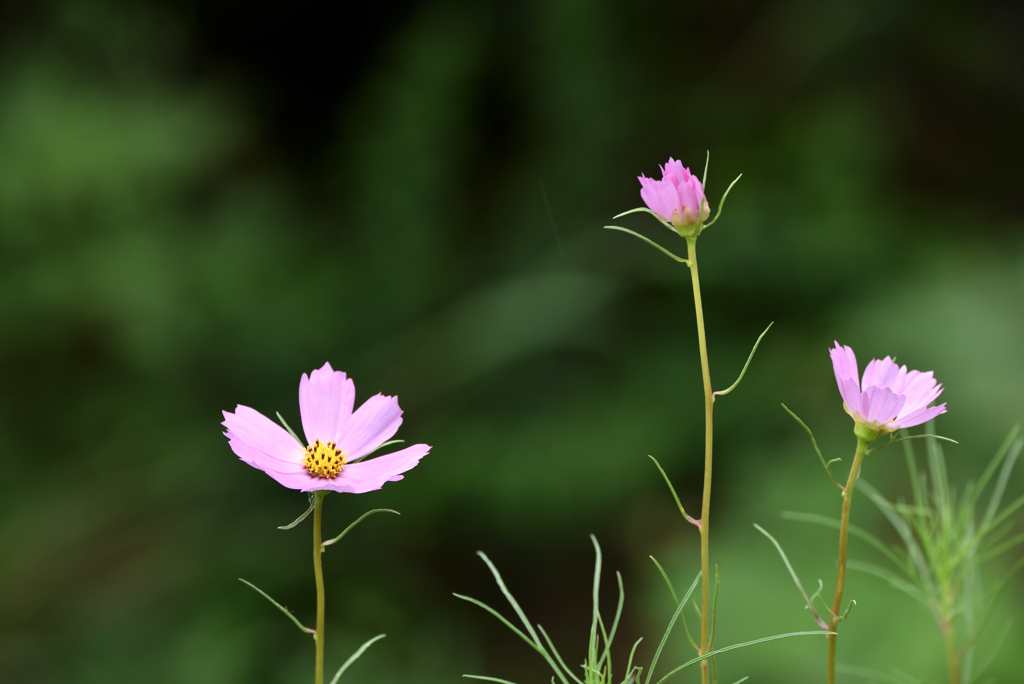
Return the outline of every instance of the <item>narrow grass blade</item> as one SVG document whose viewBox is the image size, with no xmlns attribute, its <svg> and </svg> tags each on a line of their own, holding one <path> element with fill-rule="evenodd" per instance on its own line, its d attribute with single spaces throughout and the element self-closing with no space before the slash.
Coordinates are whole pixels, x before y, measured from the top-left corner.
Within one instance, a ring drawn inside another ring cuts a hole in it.
<svg viewBox="0 0 1024 684">
<path fill-rule="evenodd" d="M 746 676 L 738 680 L 732 684 L 741 684 L 746 681 L 751 677 L 747 676 Z"/>
<path fill-rule="evenodd" d="M 763 528 L 759 524 L 754 524 L 755 528 L 772 542 L 782 559 L 794 582 L 805 601 L 807 607 L 811 612 L 815 620 L 823 630 L 828 631 L 828 625 L 821 618 L 816 611 L 811 600 L 804 589 L 795 571 L 778 541 Z"/>
<path fill-rule="evenodd" d="M 981 526 L 982 529 L 988 527 L 1000 505 L 1009 478 L 1012 470 L 1024 444 L 1024 440 L 1017 440 L 1010 449 L 1001 469 L 998 477 L 984 517 Z"/>
<path fill-rule="evenodd" d="M 686 520 L 699 527 L 700 521 L 693 518 L 687 514 L 669 478 L 656 458 L 649 454 L 649 457 L 655 464 L 669 488 L 676 504 L 682 515 Z"/>
<path fill-rule="evenodd" d="M 640 674 L 642 673 L 642 668 L 638 667 L 636 669 L 635 677 L 632 676 L 634 675 L 633 668 L 634 670 L 633 663 L 636 651 L 643 639 L 641 636 L 634 644 L 631 649 L 627 665 L 625 683 L 634 682 L 639 681 Z"/>
<path fill-rule="evenodd" d="M 718 391 L 713 393 L 713 396 L 722 396 L 730 393 L 739 385 L 745 374 L 749 366 L 760 343 L 769 330 L 772 326 L 774 322 L 771 322 L 769 325 L 761 334 L 757 339 L 737 379 L 731 386 L 724 390 Z"/>
<path fill-rule="evenodd" d="M 920 588 L 901 578 L 886 569 L 876 565 L 854 560 L 848 560 L 847 565 L 848 569 L 869 573 L 887 581 L 892 587 L 905 593 L 921 603 L 925 606 L 930 608 L 927 595 Z"/>
<path fill-rule="evenodd" d="M 776 635 L 729 646 L 718 649 L 693 659 L 677 667 L 658 680 L 657 684 L 661 684 L 679 672 L 686 668 L 703 660 L 714 657 L 722 653 L 759 644 L 782 639 L 801 636 L 826 636 L 835 634 L 835 632 L 819 631 L 807 631 L 803 632 L 796 632 Z"/>
<path fill-rule="evenodd" d="M 347 668 L 357 660 L 372 644 L 381 639 L 385 638 L 386 634 L 381 634 L 367 641 L 351 656 L 345 662 L 340 668 L 330 682 L 330 684 L 337 684 L 341 676 Z"/>
<path fill-rule="evenodd" d="M 541 643 L 536 632 L 527 618 L 524 612 L 507 587 L 497 569 L 484 552 L 478 550 L 477 555 L 486 563 L 502 593 L 511 605 L 532 639 L 532 644 L 556 673 L 564 684 L 568 684 L 565 676 L 561 673 L 556 664 Z"/>
<path fill-rule="evenodd" d="M 502 679 L 485 676 L 474 675 L 464 674 L 463 677 L 466 678 L 484 681 L 495 682 L 501 684 L 516 684 L 510 681 Z"/>
<path fill-rule="evenodd" d="M 582 680 L 579 679 L 565 663 L 557 649 L 543 627 L 538 622 L 537 628 L 547 644 L 557 662 L 572 679 L 579 684 L 583 684 Z"/>
<path fill-rule="evenodd" d="M 689 261 L 685 258 L 680 257 L 668 250 L 664 248 L 655 242 L 636 232 L 622 227 L 609 225 L 603 227 L 606 229 L 616 230 L 630 234 L 649 244 L 676 261 L 682 263 L 689 265 Z"/>
<path fill-rule="evenodd" d="M 1000 464 L 1016 441 L 1021 428 L 1019 424 L 1013 427 L 987 466 L 981 477 L 979 478 L 977 487 L 975 491 L 974 499 L 975 503 L 980 496 L 982 491 L 987 485 L 989 481 L 995 474 L 998 469 Z"/>
<path fill-rule="evenodd" d="M 617 581 L 619 589 L 619 598 L 615 615 L 610 632 L 606 635 L 605 642 L 605 648 L 597 664 L 599 669 L 606 660 L 610 664 L 610 648 L 616 634 L 624 605 L 624 586 L 621 574 L 616 570 Z"/>
<path fill-rule="evenodd" d="M 301 630 L 310 634 L 315 634 L 315 630 L 304 626 L 289 610 L 277 602 L 267 594 L 253 584 L 241 578 L 237 579 L 253 589 L 258 593 L 269 601 L 283 613 Z"/>
<path fill-rule="evenodd" d="M 646 684 L 650 684 L 658 660 L 675 624 L 701 579 L 701 574 L 699 571 L 696 577 L 677 607 L 658 646 L 649 669 Z"/>
<path fill-rule="evenodd" d="M 453 593 L 455 597 L 473 604 L 483 609 L 495 617 L 518 636 L 540 653 L 544 654 L 541 647 L 508 620 L 500 613 L 488 605 L 477 599 L 459 594 Z"/>
<path fill-rule="evenodd" d="M 277 416 L 279 421 L 282 425 L 289 433 L 299 444 L 305 448 L 305 444 L 297 435 L 288 424 L 283 417 L 279 412 L 275 412 Z"/>
<path fill-rule="evenodd" d="M 784 404 L 781 404 L 785 411 L 801 425 L 808 435 L 823 467 L 833 483 L 842 490 L 845 491 L 844 487 L 834 477 L 830 470 L 830 464 L 842 459 L 833 459 L 832 461 L 826 462 L 811 431 L 803 421 Z"/>
<path fill-rule="evenodd" d="M 678 607 L 679 601 L 672 583 L 667 574 L 661 565 L 653 556 L 649 556 L 656 566 L 667 585 L 675 605 Z"/>
<path fill-rule="evenodd" d="M 598 623 L 600 619 L 599 599 L 600 581 L 600 577 L 602 565 L 602 555 L 600 547 L 595 536 L 591 533 L 590 538 L 594 547 L 595 553 L 595 563 L 592 590 L 592 623 L 590 635 L 588 662 L 593 663 L 597 658 L 596 652 L 597 648 L 597 637 Z"/>
<path fill-rule="evenodd" d="M 999 635 L 993 641 L 989 652 L 976 671 L 975 677 L 979 677 L 991 664 L 1004 642 L 1012 626 L 1012 621 L 1008 620 L 1005 624 Z"/>
<path fill-rule="evenodd" d="M 709 164 L 710 156 L 710 152 L 711 151 L 707 150 L 705 167 L 701 183 L 701 187 L 705 189 L 706 185 L 707 173 Z"/>
<path fill-rule="evenodd" d="M 333 539 L 323 542 L 322 546 L 326 547 L 339 541 L 361 522 L 368 517 L 376 513 L 385 512 L 400 515 L 400 513 L 391 509 L 374 509 L 365 513 L 347 527 L 343 532 Z"/>
<path fill-rule="evenodd" d="M 278 526 L 278 530 L 288 530 L 293 528 L 303 521 L 316 507 L 316 503 L 315 498 L 311 497 L 310 507 L 293 522 L 284 526 Z"/>
</svg>

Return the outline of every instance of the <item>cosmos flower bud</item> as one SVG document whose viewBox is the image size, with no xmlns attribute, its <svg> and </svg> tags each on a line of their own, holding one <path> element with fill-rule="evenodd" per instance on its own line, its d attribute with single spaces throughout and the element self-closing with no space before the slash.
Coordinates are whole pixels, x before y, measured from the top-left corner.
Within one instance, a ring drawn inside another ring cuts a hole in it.
<svg viewBox="0 0 1024 684">
<path fill-rule="evenodd" d="M 656 180 L 642 175 L 638 177 L 642 187 L 640 194 L 647 207 L 665 221 L 671 224 L 681 236 L 688 237 L 698 232 L 703 223 L 710 216 L 710 208 L 705 196 L 702 184 L 681 162 L 670 158 L 666 164 L 660 167 L 662 172 L 662 180 Z"/>
</svg>

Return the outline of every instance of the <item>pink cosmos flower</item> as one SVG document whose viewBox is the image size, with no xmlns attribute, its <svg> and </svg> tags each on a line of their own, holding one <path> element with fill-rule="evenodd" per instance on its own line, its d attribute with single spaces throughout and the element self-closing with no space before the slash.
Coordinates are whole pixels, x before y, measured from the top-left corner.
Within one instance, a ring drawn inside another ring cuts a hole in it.
<svg viewBox="0 0 1024 684">
<path fill-rule="evenodd" d="M 308 446 L 303 446 L 283 428 L 254 409 L 239 404 L 233 413 L 223 411 L 225 431 L 232 449 L 241 460 L 265 472 L 284 486 L 306 492 L 320 490 L 359 493 L 380 489 L 385 482 L 403 480 L 403 473 L 413 468 L 431 450 L 427 444 L 417 444 L 390 454 L 362 461 L 394 435 L 402 422 L 402 412 L 395 397 L 378 394 L 370 398 L 353 412 L 355 393 L 353 381 L 327 364 L 300 379 L 299 402 L 302 425 Z"/>
<path fill-rule="evenodd" d="M 657 215 L 677 228 L 701 223 L 708 218 L 710 211 L 701 182 L 679 161 L 670 158 L 666 164 L 660 167 L 662 172 L 662 180 L 658 181 L 643 175 L 637 177 L 642 186 L 640 194 L 647 207 Z"/>
<path fill-rule="evenodd" d="M 932 407 L 927 406 L 943 392 L 942 385 L 937 383 L 932 372 L 908 371 L 906 366 L 899 366 L 888 356 L 882 360 L 872 359 L 865 369 L 862 380 L 858 381 L 858 366 L 854 351 L 848 346 L 842 346 L 835 342 L 835 348 L 829 350 L 838 386 L 844 402 L 844 409 L 858 423 L 877 436 L 884 433 L 922 424 L 946 411 L 946 403 Z"/>
</svg>

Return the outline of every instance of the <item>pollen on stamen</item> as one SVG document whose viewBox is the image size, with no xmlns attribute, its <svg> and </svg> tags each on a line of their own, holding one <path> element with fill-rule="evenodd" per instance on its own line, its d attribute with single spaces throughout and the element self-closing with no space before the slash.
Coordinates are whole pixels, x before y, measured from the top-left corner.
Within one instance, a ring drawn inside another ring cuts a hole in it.
<svg viewBox="0 0 1024 684">
<path fill-rule="evenodd" d="M 331 479 L 337 476 L 345 467 L 347 460 L 347 455 L 333 442 L 322 442 L 318 439 L 306 448 L 302 463 L 311 476 L 326 479 Z"/>
</svg>

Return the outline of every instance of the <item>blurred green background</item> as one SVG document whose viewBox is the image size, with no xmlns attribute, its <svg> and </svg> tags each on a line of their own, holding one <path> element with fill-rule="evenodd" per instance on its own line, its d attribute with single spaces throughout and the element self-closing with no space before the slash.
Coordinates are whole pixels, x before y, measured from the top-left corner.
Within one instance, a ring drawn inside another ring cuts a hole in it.
<svg viewBox="0 0 1024 684">
<path fill-rule="evenodd" d="M 582 660 L 588 626 L 592 531 L 606 550 L 606 586 L 621 569 L 628 593 L 618 660 L 640 634 L 647 662 L 672 607 L 648 554 L 656 554 L 681 586 L 700 568 L 696 533 L 680 518 L 647 454 L 662 460 L 688 506 L 698 509 L 704 421 L 688 271 L 629 236 L 600 230 L 615 213 L 640 205 L 637 177 L 673 156 L 698 169 L 712 150 L 707 190 L 714 208 L 730 179 L 743 172 L 722 218 L 699 242 L 713 382 L 731 383 L 761 329 L 775 320 L 742 386 L 717 404 L 713 558 L 722 568 L 719 645 L 814 626 L 780 560 L 752 522 L 777 535 L 808 586 L 835 581 L 834 533 L 779 518 L 784 509 L 839 515 L 840 501 L 799 427 L 778 407 L 783 400 L 810 424 L 829 457 L 850 457 L 855 445 L 825 351 L 836 338 L 867 358 L 889 354 L 944 381 L 949 409 L 937 429 L 961 442 L 946 451 L 955 479 L 974 476 L 1024 410 L 1024 39 L 1024 11 L 1010 2 L 667 2 L 402 0 L 345 13 L 325 3 L 74 0 L 3 4 L 0 17 L 0 682 L 302 683 L 311 679 L 313 643 L 235 578 L 250 579 L 311 622 L 314 605 L 308 526 L 278 531 L 306 508 L 306 499 L 237 460 L 221 434 L 220 412 L 239 403 L 298 422 L 298 377 L 328 360 L 355 378 L 359 402 L 378 391 L 398 395 L 407 417 L 398 437 L 433 444 L 433 452 L 404 481 L 367 495 L 328 498 L 324 534 L 335 534 L 365 509 L 391 506 L 404 515 L 372 518 L 326 554 L 329 671 L 366 638 L 387 633 L 345 677 L 345 682 L 455 682 L 466 671 L 524 682 L 549 680 L 541 660 L 491 617 L 450 595 L 465 592 L 507 609 L 474 550 L 490 554 L 533 619 L 544 623 L 570 662 Z M 940 636 L 925 611 L 878 579 L 853 572 L 845 594 L 859 602 L 840 639 L 840 661 L 945 682 Z M 815 637 L 758 647 L 721 657 L 722 682 L 814 682 L 823 679 L 825 642 Z M 989 674 L 1003 682 L 1020 681 L 1024 580 L 1006 593 L 989 638 L 1013 615 L 1019 619 Z M 895 449 L 868 458 L 864 476 L 894 498 L 907 493 L 903 459 Z M 853 520 L 893 542 L 897 539 L 866 498 L 859 498 Z M 683 242 L 642 215 L 620 221 L 679 251 Z M 676 664 L 692 654 L 680 629 L 663 664 Z M 855 539 L 852 557 L 875 558 Z"/>
</svg>

